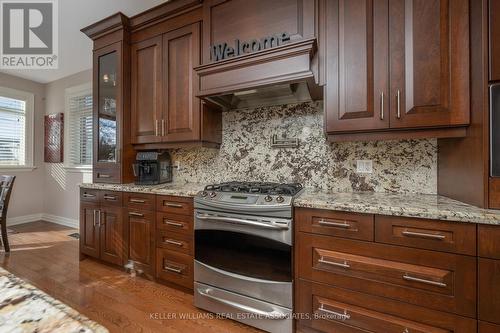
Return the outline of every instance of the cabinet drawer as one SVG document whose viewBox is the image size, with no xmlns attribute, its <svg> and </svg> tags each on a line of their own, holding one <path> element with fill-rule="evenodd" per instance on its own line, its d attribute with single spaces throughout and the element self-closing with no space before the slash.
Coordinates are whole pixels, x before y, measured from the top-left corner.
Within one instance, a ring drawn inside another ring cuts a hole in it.
<svg viewBox="0 0 500 333">
<path fill-rule="evenodd" d="M 478 225 L 478 241 L 479 239 L 478 248 L 478 256 L 488 258 L 496 259 L 500 259 L 500 225 Z"/>
<path fill-rule="evenodd" d="M 193 216 L 189 215 L 181 215 L 165 213 L 157 212 L 157 219 L 156 228 L 162 230 L 189 235 L 193 235 Z"/>
<path fill-rule="evenodd" d="M 155 194 L 129 193 L 124 193 L 124 198 L 123 202 L 126 207 L 130 208 L 143 210 L 154 211 L 155 209 Z"/>
<path fill-rule="evenodd" d="M 440 251 L 476 256 L 476 227 L 474 224 L 458 223 L 454 223 L 424 219 L 384 216 L 375 216 L 375 241 L 383 243 Z"/>
<path fill-rule="evenodd" d="M 301 278 L 322 282 L 346 288 L 440 310 L 442 309 L 459 314 L 474 317 L 476 309 L 476 258 L 452 254 L 370 243 L 300 233 L 298 238 L 299 274 Z"/>
<path fill-rule="evenodd" d="M 176 233 L 168 231 L 159 231 L 157 234 L 157 246 L 179 252 L 187 254 L 193 255 L 193 244 L 192 237 L 188 236 L 184 234 Z"/>
<path fill-rule="evenodd" d="M 185 287 L 191 289 L 193 288 L 193 257 L 185 254 L 161 248 L 157 248 L 157 277 L 166 281 L 168 281 Z"/>
<path fill-rule="evenodd" d="M 299 280 L 297 288 L 297 313 L 306 314 L 308 318 L 302 318 L 298 320 L 298 331 L 308 332 L 304 328 L 311 328 L 321 332 L 334 332 L 339 333 L 366 332 L 402 333 L 406 332 L 417 333 L 446 333 L 450 332 L 461 333 L 471 333 L 476 332 L 476 324 L 475 320 L 386 299 L 333 287 L 329 287 L 303 280 Z"/>
<path fill-rule="evenodd" d="M 173 214 L 186 215 L 194 215 L 193 208 L 193 202 L 191 198 L 187 198 L 171 196 L 163 196 L 157 195 L 157 211 L 159 211 Z"/>
<path fill-rule="evenodd" d="M 81 188 L 80 191 L 80 200 L 85 202 L 98 203 L 99 201 L 99 190 L 89 189 Z"/>
<path fill-rule="evenodd" d="M 295 215 L 295 219 L 300 231 L 326 235 L 362 240 L 373 241 L 374 236 L 373 227 L 373 215 L 332 211 L 315 209 L 297 208 Z"/>
<path fill-rule="evenodd" d="M 99 191 L 99 202 L 104 205 L 111 206 L 117 206 L 121 207 L 122 205 L 122 199 L 123 195 L 122 192 L 112 191 Z"/>
<path fill-rule="evenodd" d="M 94 182 L 99 183 L 108 183 L 119 184 L 120 182 L 120 172 L 119 165 L 117 165 L 109 167 L 94 165 L 93 176 Z"/>
</svg>

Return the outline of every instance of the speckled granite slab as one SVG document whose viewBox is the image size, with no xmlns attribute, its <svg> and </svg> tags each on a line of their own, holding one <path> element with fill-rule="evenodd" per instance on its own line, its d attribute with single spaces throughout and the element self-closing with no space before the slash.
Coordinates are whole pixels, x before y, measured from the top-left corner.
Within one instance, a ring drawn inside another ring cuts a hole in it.
<svg viewBox="0 0 500 333">
<path fill-rule="evenodd" d="M 500 211 L 483 209 L 438 195 L 422 194 L 366 192 L 328 192 L 307 188 L 294 202 L 293 206 L 374 214 L 411 217 L 486 224 L 500 224 Z M 178 196 L 193 197 L 204 188 L 205 184 L 193 183 L 174 183 L 149 186 L 144 186 L 132 184 L 80 184 L 82 188 L 109 190 L 128 192 L 160 194 Z"/>
<path fill-rule="evenodd" d="M 0 332 L 14 332 L 18 333 L 31 332 L 74 333 L 105 333 L 109 331 L 97 323 L 90 320 L 73 309 L 49 296 L 43 292 L 6 271 L 0 267 Z"/>
<path fill-rule="evenodd" d="M 500 225 L 500 211 L 490 210 L 483 209 L 441 196 L 437 195 L 363 192 L 353 193 L 332 193 L 319 191 L 310 189 L 306 189 L 299 197 L 295 199 L 294 205 L 297 207 L 303 207 L 344 211 L 363 213 L 410 217 L 434 219 L 463 222 L 490 224 Z"/>
<path fill-rule="evenodd" d="M 170 183 L 155 185 L 137 185 L 132 183 L 130 184 L 117 184 L 89 183 L 80 184 L 80 187 L 88 189 L 95 189 L 127 192 L 140 193 L 146 193 L 166 195 L 189 197 L 194 197 L 199 191 L 203 190 L 205 185 L 196 183 Z"/>
</svg>

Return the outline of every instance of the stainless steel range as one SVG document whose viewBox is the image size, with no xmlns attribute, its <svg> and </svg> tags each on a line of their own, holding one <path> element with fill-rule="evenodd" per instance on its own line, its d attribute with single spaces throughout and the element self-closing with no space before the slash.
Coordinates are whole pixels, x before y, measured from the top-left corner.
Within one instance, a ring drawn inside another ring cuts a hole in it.
<svg viewBox="0 0 500 333">
<path fill-rule="evenodd" d="M 302 190 L 301 184 L 292 184 L 231 182 L 215 185 L 209 185 L 195 197 L 195 261 L 194 265 L 195 293 L 195 306 L 220 314 L 226 315 L 233 319 L 267 331 L 284 333 L 292 332 L 293 325 L 292 314 L 293 277 L 292 272 L 292 252 L 293 238 L 292 201 Z"/>
</svg>

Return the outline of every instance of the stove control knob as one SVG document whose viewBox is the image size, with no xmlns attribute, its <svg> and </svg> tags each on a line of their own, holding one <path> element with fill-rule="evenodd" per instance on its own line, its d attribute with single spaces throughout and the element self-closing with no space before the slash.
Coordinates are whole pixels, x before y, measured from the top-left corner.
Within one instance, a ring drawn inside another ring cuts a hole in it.
<svg viewBox="0 0 500 333">
<path fill-rule="evenodd" d="M 205 191 L 202 191 L 201 196 L 203 197 L 205 197 L 209 194 Z"/>
<path fill-rule="evenodd" d="M 276 199 L 277 202 L 279 203 L 283 203 L 284 202 L 284 198 L 282 196 L 278 196 Z"/>
<path fill-rule="evenodd" d="M 214 198 L 216 195 L 216 193 L 214 192 L 210 192 L 209 196 L 212 198 Z"/>
<path fill-rule="evenodd" d="M 265 201 L 267 202 L 271 202 L 273 199 L 270 195 L 266 195 L 264 198 Z"/>
</svg>

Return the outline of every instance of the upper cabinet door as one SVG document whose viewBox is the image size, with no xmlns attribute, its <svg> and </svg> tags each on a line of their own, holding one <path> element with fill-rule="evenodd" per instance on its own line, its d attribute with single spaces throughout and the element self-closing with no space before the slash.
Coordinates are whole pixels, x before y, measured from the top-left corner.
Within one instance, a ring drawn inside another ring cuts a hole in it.
<svg viewBox="0 0 500 333">
<path fill-rule="evenodd" d="M 389 0 L 390 73 L 391 91 L 390 99 L 391 117 L 390 128 L 408 128 L 465 125 L 469 123 L 470 112 L 469 89 L 469 0 Z"/>
<path fill-rule="evenodd" d="M 500 0 L 490 0 L 489 3 L 489 68 L 489 81 L 500 81 Z"/>
<path fill-rule="evenodd" d="M 199 89 L 199 82 L 193 68 L 199 65 L 201 56 L 200 51 L 200 24 L 196 23 L 170 32 L 163 35 L 163 118 L 161 123 L 162 141 L 167 142 L 192 141 L 200 139 L 200 101 L 196 96 Z"/>
<path fill-rule="evenodd" d="M 162 37 L 158 36 L 132 45 L 131 50 L 131 88 L 132 92 L 131 97 L 132 105 L 131 112 L 132 122 L 131 120 L 132 143 L 138 144 L 143 143 L 153 143 L 161 141 L 161 110 L 162 106 L 161 93 L 162 71 Z"/>
<path fill-rule="evenodd" d="M 360 130 L 384 129 L 389 127 L 389 76 L 388 33 L 388 0 L 327 0 L 321 3 L 325 5 L 326 63 L 326 77 L 328 84 L 325 90 L 325 102 L 326 128 L 327 132 Z"/>
</svg>

